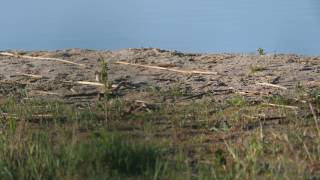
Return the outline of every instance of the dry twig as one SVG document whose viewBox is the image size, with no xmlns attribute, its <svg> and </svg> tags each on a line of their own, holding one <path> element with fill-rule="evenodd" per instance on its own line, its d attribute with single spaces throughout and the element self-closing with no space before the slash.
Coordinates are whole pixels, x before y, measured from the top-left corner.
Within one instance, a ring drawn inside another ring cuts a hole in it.
<svg viewBox="0 0 320 180">
<path fill-rule="evenodd" d="M 263 103 L 263 105 L 265 105 L 275 107 L 285 108 L 295 110 L 299 109 L 298 108 L 297 106 L 293 106 L 283 105 L 275 104 L 267 103 Z"/>
<path fill-rule="evenodd" d="M 46 91 L 37 90 L 33 90 L 29 93 L 34 94 L 32 93 L 39 94 L 52 95 L 61 95 L 58 93 Z"/>
<path fill-rule="evenodd" d="M 190 74 L 199 74 L 212 75 L 216 75 L 219 73 L 215 72 L 212 72 L 196 70 L 181 70 L 169 68 L 161 67 L 157 66 L 145 65 L 130 63 L 121 61 L 115 62 L 117 64 L 128 65 L 140 67 L 155 69 L 160 70 L 170 71 L 179 73 Z"/>
<path fill-rule="evenodd" d="M 89 85 L 102 87 L 105 86 L 103 83 L 94 82 L 84 81 L 76 81 L 72 83 L 84 85 Z"/>
<path fill-rule="evenodd" d="M 21 75 L 34 78 L 39 78 L 39 79 L 44 77 L 40 75 L 28 74 L 21 74 Z"/>
<path fill-rule="evenodd" d="M 48 60 L 60 62 L 70 64 L 76 65 L 84 67 L 86 65 L 78 63 L 77 63 L 70 61 L 57 58 L 41 57 L 36 57 L 24 55 L 18 55 L 11 53 L 5 52 L 1 52 L 0 55 L 5 56 L 15 57 L 20 58 L 32 59 L 37 60 Z"/>
<path fill-rule="evenodd" d="M 105 84 L 97 82 L 83 81 L 64 81 L 62 82 L 69 83 L 73 83 L 81 85 L 88 85 L 93 86 L 104 87 L 105 85 Z M 123 85 L 123 83 L 119 83 L 118 85 L 113 85 L 110 87 L 117 89 L 115 88 L 120 88 L 118 87 Z"/>
<path fill-rule="evenodd" d="M 287 90 L 287 88 L 283 86 L 273 84 L 267 83 L 256 83 L 259 85 L 272 87 L 281 89 L 286 90 Z"/>
<path fill-rule="evenodd" d="M 237 94 L 247 96 L 258 96 L 259 94 L 259 96 L 263 95 L 264 96 L 269 96 L 269 94 L 264 92 L 256 91 L 236 91 Z"/>
</svg>

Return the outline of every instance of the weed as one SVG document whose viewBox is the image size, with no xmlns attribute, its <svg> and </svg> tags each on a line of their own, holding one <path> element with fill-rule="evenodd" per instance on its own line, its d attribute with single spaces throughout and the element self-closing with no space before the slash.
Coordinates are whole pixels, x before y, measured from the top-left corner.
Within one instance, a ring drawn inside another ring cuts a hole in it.
<svg viewBox="0 0 320 180">
<path fill-rule="evenodd" d="M 264 49 L 262 48 L 258 48 L 258 50 L 257 50 L 260 56 L 261 55 L 265 55 L 266 54 Z"/>
<path fill-rule="evenodd" d="M 104 57 L 101 56 L 98 61 L 102 62 L 101 63 L 101 71 L 99 74 L 99 78 L 100 82 L 104 84 L 103 99 L 103 100 L 100 105 L 104 111 L 105 121 L 107 123 L 109 121 L 110 117 L 109 118 L 110 114 L 108 108 L 108 102 L 112 97 L 112 85 L 109 81 L 108 70 L 109 72 L 109 67 L 107 62 Z M 100 100 L 100 97 L 99 98 Z"/>
<path fill-rule="evenodd" d="M 104 57 L 101 56 L 98 61 L 102 62 L 101 63 L 101 70 L 99 76 L 100 76 L 99 78 L 100 82 L 104 84 L 104 96 L 106 100 L 109 100 L 111 96 L 112 92 L 111 91 L 112 86 L 110 82 L 109 83 L 109 78 L 108 74 L 109 68 L 108 64 Z"/>
</svg>

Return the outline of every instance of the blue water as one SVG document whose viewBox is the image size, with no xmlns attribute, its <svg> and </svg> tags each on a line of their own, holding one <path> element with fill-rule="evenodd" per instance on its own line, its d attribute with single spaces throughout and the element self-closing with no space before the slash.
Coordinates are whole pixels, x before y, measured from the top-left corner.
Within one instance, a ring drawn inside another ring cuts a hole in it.
<svg viewBox="0 0 320 180">
<path fill-rule="evenodd" d="M 40 50 L 51 50 L 69 48 L 110 49 L 110 50 L 126 48 L 153 47 L 191 52 L 253 52 L 260 47 L 269 52 L 278 52 L 320 55 L 320 0 L 197 0 L 75 0 L 1 0 L 0 9 L 0 50 L 11 49 Z"/>
</svg>

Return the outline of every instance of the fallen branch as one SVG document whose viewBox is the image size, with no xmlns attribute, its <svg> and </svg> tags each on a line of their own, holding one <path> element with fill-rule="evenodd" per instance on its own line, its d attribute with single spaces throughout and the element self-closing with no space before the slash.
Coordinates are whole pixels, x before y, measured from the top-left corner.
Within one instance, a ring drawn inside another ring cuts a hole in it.
<svg viewBox="0 0 320 180">
<path fill-rule="evenodd" d="M 117 64 L 128 65 L 140 67 L 155 69 L 160 70 L 170 71 L 179 73 L 190 74 L 201 74 L 212 75 L 216 75 L 219 73 L 215 72 L 212 72 L 196 70 L 181 70 L 169 68 L 161 67 L 157 66 L 145 65 L 130 63 L 121 61 L 115 62 Z"/>
<path fill-rule="evenodd" d="M 267 121 L 278 120 L 282 119 L 286 119 L 288 117 L 284 116 L 279 116 L 269 117 L 265 115 L 252 116 L 246 115 L 242 115 L 245 117 L 251 119 L 257 119 Z"/>
<path fill-rule="evenodd" d="M 90 96 L 94 96 L 99 95 L 99 96 L 104 94 L 104 92 L 101 92 L 97 91 L 99 92 L 82 93 L 76 93 L 76 91 L 75 91 L 71 89 L 71 91 L 74 93 L 72 94 L 68 94 L 63 96 L 66 97 L 77 97 Z M 63 81 L 69 83 L 74 83 L 84 85 L 90 85 L 95 86 L 104 87 L 104 84 L 96 82 L 80 81 L 71 82 L 73 81 Z M 113 93 L 119 90 L 120 87 L 124 85 L 124 83 L 122 82 L 117 85 L 113 85 L 111 86 L 111 90 Z"/>
<path fill-rule="evenodd" d="M 61 95 L 58 93 L 46 91 L 34 90 L 33 90 L 29 93 L 31 94 L 35 94 L 33 93 L 38 94 L 52 95 Z"/>
<path fill-rule="evenodd" d="M 232 87 L 230 87 L 226 89 L 215 89 L 209 91 L 213 92 L 234 92 L 234 88 Z"/>
<path fill-rule="evenodd" d="M 104 84 L 96 82 L 82 81 L 74 81 L 76 82 L 72 82 L 76 84 L 86 85 L 99 86 L 101 87 L 106 86 Z"/>
<path fill-rule="evenodd" d="M 41 78 L 43 78 L 43 76 L 30 74 L 12 74 L 14 75 L 10 75 L 10 77 L 14 77 L 25 76 L 38 79 Z"/>
<path fill-rule="evenodd" d="M 157 64 L 157 66 L 166 68 L 173 67 L 178 67 L 174 64 L 168 64 L 162 63 L 164 64 Z"/>
<path fill-rule="evenodd" d="M 22 74 L 20 75 L 34 78 L 39 78 L 39 79 L 44 77 L 40 75 L 26 74 Z"/>
<path fill-rule="evenodd" d="M 68 94 L 64 95 L 65 98 L 80 97 L 84 97 L 97 96 L 103 94 L 100 92 L 91 92 L 89 93 L 84 93 L 72 94 Z"/>
<path fill-rule="evenodd" d="M 81 85 L 88 85 L 93 86 L 104 87 L 105 85 L 105 84 L 97 82 L 83 81 L 64 81 L 62 82 L 69 83 L 73 83 Z M 118 88 L 119 85 L 113 85 L 110 87 L 114 88 Z M 120 84 L 122 85 L 121 82 Z"/>
<path fill-rule="evenodd" d="M 275 107 L 285 108 L 290 109 L 296 110 L 299 108 L 296 106 L 292 106 L 282 105 L 276 104 L 266 103 L 262 103 L 262 105 L 265 105 Z"/>
<path fill-rule="evenodd" d="M 287 88 L 283 86 L 273 84 L 267 83 L 256 83 L 259 85 L 272 87 L 281 89 L 286 90 L 287 90 Z"/>
<path fill-rule="evenodd" d="M 215 83 L 209 83 L 207 84 L 197 88 L 195 91 L 201 90 L 205 88 L 213 85 Z"/>
<path fill-rule="evenodd" d="M 270 95 L 267 93 L 256 91 L 237 91 L 236 93 L 240 95 L 249 96 L 255 96 L 262 95 L 266 96 Z"/>
<path fill-rule="evenodd" d="M 185 98 L 181 99 L 181 101 L 187 100 L 195 98 L 201 99 L 204 95 L 211 93 L 209 92 L 202 92 L 204 93 L 200 93 L 195 95 L 189 96 Z"/>
<path fill-rule="evenodd" d="M 64 63 L 76 65 L 85 67 L 84 66 L 86 65 L 78 63 L 77 63 L 70 61 L 56 58 L 42 57 L 36 57 L 24 55 L 18 55 L 11 53 L 5 52 L 1 52 L 0 55 L 5 56 L 15 57 L 20 58 L 32 59 L 37 60 L 47 60 L 56 61 Z"/>
</svg>

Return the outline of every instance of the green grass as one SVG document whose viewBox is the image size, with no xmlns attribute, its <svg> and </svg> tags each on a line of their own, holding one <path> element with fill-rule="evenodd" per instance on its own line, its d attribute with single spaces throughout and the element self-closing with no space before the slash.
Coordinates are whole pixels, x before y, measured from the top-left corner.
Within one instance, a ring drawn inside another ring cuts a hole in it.
<svg viewBox="0 0 320 180">
<path fill-rule="evenodd" d="M 0 179 L 64 179 L 66 178 L 77 179 L 81 177 L 85 177 L 97 179 L 109 177 L 136 176 L 153 176 L 156 170 L 156 166 L 160 166 L 161 160 L 161 150 L 158 146 L 132 140 L 129 136 L 107 131 L 101 124 L 99 113 L 90 111 L 78 111 L 72 107 L 60 104 L 55 102 L 47 103 L 40 101 L 35 101 L 16 103 L 13 99 L 1 106 L 1 110 L 7 115 L 0 119 L 2 127 L 0 137 Z M 43 113 L 52 114 L 49 120 L 45 117 L 38 119 L 38 113 Z M 81 139 L 81 131 L 86 136 L 86 138 Z M 61 117 L 66 117 L 65 121 L 61 121 Z"/>
<path fill-rule="evenodd" d="M 309 103 L 313 106 L 317 117 L 320 111 L 319 106 L 319 89 L 314 89 L 306 97 L 299 94 L 290 96 L 278 95 L 262 99 L 266 103 L 295 106 L 299 107 L 299 114 L 292 110 L 279 107 L 269 107 L 262 104 L 252 103 L 248 97 L 236 95 L 231 97 L 225 102 L 217 103 L 211 95 L 200 100 L 180 101 L 165 102 L 161 103 L 157 101 L 159 108 L 150 110 L 140 109 L 130 110 L 133 104 L 119 97 L 100 101 L 80 107 L 55 101 L 46 101 L 38 99 L 22 99 L 10 98 L 0 106 L 0 179 L 307 179 L 320 177 L 320 134 L 314 116 L 310 111 Z M 156 99 L 164 96 L 182 97 L 188 96 L 180 92 L 180 88 L 167 91 L 146 91 Z M 307 103 L 296 101 L 295 97 L 303 98 Z"/>
<path fill-rule="evenodd" d="M 107 132 L 107 128 L 102 125 L 100 115 L 99 108 L 91 108 L 86 110 L 80 111 L 72 107 L 56 102 L 45 102 L 36 100 L 17 102 L 13 98 L 1 106 L 1 111 L 6 114 L 1 119 L 0 150 L 0 179 L 69 179 L 88 178 L 99 179 L 109 177 L 121 178 L 122 177 L 156 177 L 160 175 L 163 167 L 167 162 L 161 160 L 162 153 L 161 148 L 155 145 L 149 145 L 143 141 L 133 140 L 127 135 L 121 136 L 116 133 Z M 50 119 L 45 117 L 37 118 L 39 113 L 51 114 Z M 85 130 L 85 134 L 89 137 L 81 139 L 80 129 Z M 119 104 L 107 108 L 112 112 Z M 110 116 L 115 120 L 120 117 L 114 116 Z M 61 117 L 66 117 L 62 122 Z"/>
<path fill-rule="evenodd" d="M 106 131 L 92 133 L 90 137 L 82 142 L 74 142 L 75 134 L 70 135 L 71 132 L 66 131 L 63 138 L 56 140 L 51 134 L 44 131 L 26 130 L 21 135 L 21 129 L 13 129 L 0 136 L 0 179 L 67 179 L 90 178 L 99 179 L 109 177 L 128 177 L 135 176 L 137 177 L 154 176 L 157 167 L 161 160 L 161 151 L 155 146 L 143 144 L 138 142 L 134 143 L 124 137 L 115 134 L 104 132 Z"/>
</svg>

